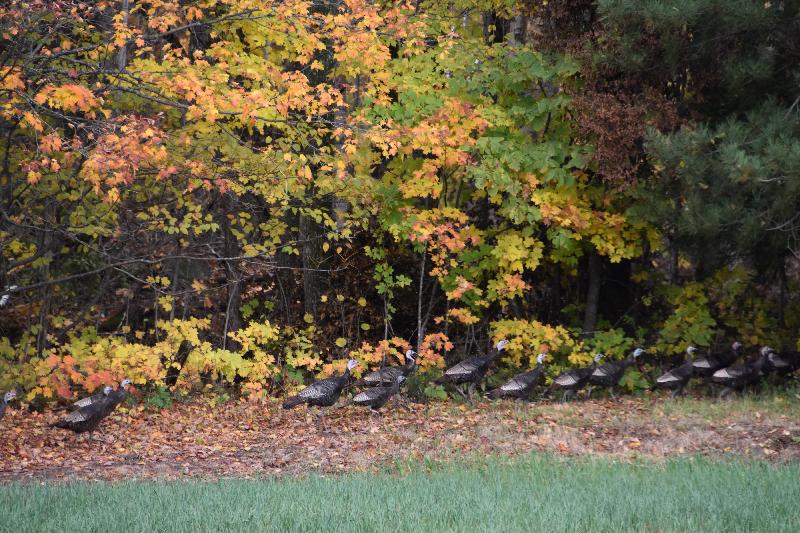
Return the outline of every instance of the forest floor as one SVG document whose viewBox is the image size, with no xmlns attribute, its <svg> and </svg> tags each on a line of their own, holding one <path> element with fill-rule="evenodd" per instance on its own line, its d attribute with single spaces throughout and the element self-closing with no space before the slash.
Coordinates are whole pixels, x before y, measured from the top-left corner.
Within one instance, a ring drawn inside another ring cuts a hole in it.
<svg viewBox="0 0 800 533">
<path fill-rule="evenodd" d="M 318 429 L 310 412 L 304 406 L 286 412 L 275 399 L 261 402 L 234 401 L 214 406 L 200 399 L 158 411 L 145 410 L 141 405 L 128 409 L 122 407 L 99 427 L 92 438 L 46 427 L 64 413 L 47 412 L 40 414 L 10 408 L 0 423 L 0 480 L 51 479 L 99 479 L 256 477 L 313 473 L 372 472 L 387 470 L 405 462 L 446 461 L 485 456 L 513 457 L 541 451 L 563 456 L 597 456 L 623 460 L 654 459 L 700 455 L 725 458 L 756 458 L 778 463 L 800 463 L 800 397 L 795 392 L 730 400 L 645 398 L 601 399 L 567 403 L 547 402 L 479 401 L 473 405 L 451 402 L 411 403 L 406 407 L 387 406 L 382 417 L 354 407 L 333 408 L 325 415 L 325 429 Z"/>
</svg>

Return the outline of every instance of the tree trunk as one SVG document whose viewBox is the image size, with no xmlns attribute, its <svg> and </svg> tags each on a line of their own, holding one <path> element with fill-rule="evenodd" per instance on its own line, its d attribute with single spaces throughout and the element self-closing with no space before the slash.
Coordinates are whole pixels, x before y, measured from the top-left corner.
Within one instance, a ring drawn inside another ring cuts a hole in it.
<svg viewBox="0 0 800 533">
<path fill-rule="evenodd" d="M 167 370 L 164 382 L 166 386 L 171 387 L 176 384 L 182 368 L 185 363 L 192 348 L 192 344 L 187 340 L 183 340 L 179 346 L 174 358 L 173 363 L 177 363 L 177 366 L 171 364 Z"/>
<path fill-rule="evenodd" d="M 588 285 L 583 330 L 585 338 L 592 338 L 596 327 L 598 313 L 601 279 L 601 262 L 600 257 L 595 250 L 591 250 L 588 255 L 587 259 L 588 277 Z"/>
<path fill-rule="evenodd" d="M 560 321 L 561 315 L 561 306 L 562 308 L 561 299 L 562 298 L 561 291 L 561 267 L 560 263 L 556 263 L 553 270 L 552 279 L 552 297 L 548 315 L 550 323 L 556 323 Z"/>
<path fill-rule="evenodd" d="M 527 23 L 528 21 L 527 16 L 520 14 L 512 18 L 510 22 L 509 40 L 512 44 L 519 45 L 525 44 L 527 35 Z"/>
<path fill-rule="evenodd" d="M 418 354 L 421 350 L 422 344 L 425 333 L 426 321 L 423 320 L 422 312 L 424 291 L 424 276 L 425 272 L 427 251 L 423 251 L 420 266 L 419 286 L 417 308 L 417 343 L 416 350 Z"/>
<path fill-rule="evenodd" d="M 223 349 L 229 349 L 235 352 L 241 348 L 240 344 L 228 338 L 228 332 L 237 331 L 243 327 L 243 321 L 241 315 L 241 276 L 238 269 L 239 261 L 234 259 L 227 259 L 224 261 L 226 273 L 227 293 L 225 319 L 223 330 L 222 345 Z M 227 202 L 223 202 L 222 227 L 224 234 L 224 254 L 226 258 L 238 257 L 240 253 L 239 244 L 230 227 L 230 222 L 226 213 L 230 211 Z"/>
<path fill-rule="evenodd" d="M 678 264 L 679 254 L 677 245 L 673 239 L 670 245 L 670 254 L 669 277 L 669 281 L 670 285 L 676 285 L 678 278 Z"/>
<path fill-rule="evenodd" d="M 306 312 L 316 318 L 318 305 L 322 291 L 324 279 L 323 273 L 319 271 L 322 260 L 321 240 L 323 236 L 322 230 L 314 220 L 302 214 L 300 220 L 300 234 L 303 271 L 304 307 Z"/>
<path fill-rule="evenodd" d="M 785 314 L 786 302 L 786 295 L 788 287 L 788 282 L 786 268 L 786 257 L 781 257 L 779 268 L 779 306 L 778 315 L 779 323 L 782 327 L 786 326 Z"/>
<path fill-rule="evenodd" d="M 121 71 L 125 69 L 127 65 L 127 45 L 123 45 L 119 49 L 116 60 L 118 69 Z M 122 24 L 127 25 L 130 11 L 129 0 L 122 0 L 121 13 L 122 11 Z"/>
</svg>

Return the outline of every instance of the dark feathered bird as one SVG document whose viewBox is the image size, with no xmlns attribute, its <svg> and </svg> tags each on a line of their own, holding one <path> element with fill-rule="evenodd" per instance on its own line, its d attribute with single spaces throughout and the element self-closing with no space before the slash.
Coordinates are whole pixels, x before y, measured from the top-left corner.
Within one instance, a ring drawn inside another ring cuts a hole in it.
<svg viewBox="0 0 800 533">
<path fill-rule="evenodd" d="M 540 352 L 537 357 L 537 366 L 533 369 L 516 375 L 504 383 L 499 387 L 487 393 L 488 398 L 495 399 L 503 397 L 522 398 L 528 398 L 537 385 L 543 381 L 544 375 L 544 369 L 543 365 L 545 354 Z"/>
<path fill-rule="evenodd" d="M 555 390 L 563 390 L 564 394 L 562 400 L 565 402 L 568 396 L 573 396 L 587 385 L 591 377 L 599 362 L 604 356 L 603 354 L 596 354 L 593 359 L 593 362 L 591 366 L 573 369 L 563 373 L 556 377 L 548 390 L 549 393 Z"/>
<path fill-rule="evenodd" d="M 349 382 L 351 370 L 359 364 L 357 360 L 349 359 L 345 370 L 342 375 L 319 380 L 312 383 L 305 388 L 296 395 L 285 400 L 283 404 L 283 409 L 290 409 L 304 403 L 310 406 L 315 406 L 320 408 L 320 414 L 318 420 L 320 422 L 323 415 L 322 408 L 334 405 L 340 397 L 342 391 Z"/>
<path fill-rule="evenodd" d="M 107 401 L 109 397 L 102 391 L 93 395 L 80 399 L 69 406 L 69 409 L 73 411 L 103 401 L 109 414 L 115 410 L 118 405 L 124 401 L 128 387 L 132 384 L 130 379 L 124 379 L 117 390 L 112 392 L 110 396 L 110 401 Z"/>
<path fill-rule="evenodd" d="M 642 348 L 636 348 L 631 355 L 622 361 L 614 361 L 606 363 L 595 368 L 589 379 L 589 384 L 609 388 L 612 397 L 615 397 L 614 388 L 620 381 L 628 367 L 634 364 L 645 352 Z"/>
<path fill-rule="evenodd" d="M 412 350 L 408 350 L 405 355 L 406 363 L 401 366 L 387 366 L 364 375 L 357 385 L 374 386 L 382 385 L 391 387 L 396 382 L 399 376 L 406 378 L 416 370 L 417 366 L 415 357 L 416 352 Z"/>
<path fill-rule="evenodd" d="M 401 385 L 407 378 L 402 375 L 398 375 L 395 383 L 389 386 L 378 386 L 369 388 L 359 393 L 353 398 L 352 403 L 361 406 L 369 407 L 371 411 L 376 412 L 394 396 L 398 393 Z"/>
<path fill-rule="evenodd" d="M 57 422 L 50 424 L 50 427 L 54 427 L 64 429 L 68 429 L 76 433 L 93 432 L 101 421 L 114 409 L 109 408 L 109 403 L 113 401 L 112 395 L 113 391 L 112 387 L 106 386 L 103 392 L 103 398 L 84 407 L 79 408 Z"/>
<path fill-rule="evenodd" d="M 766 374 L 775 374 L 781 376 L 785 376 L 800 368 L 800 354 L 797 352 L 789 352 L 781 354 L 778 353 L 768 346 L 764 346 L 761 350 L 761 355 L 766 355 L 766 359 L 762 371 Z"/>
<path fill-rule="evenodd" d="M 693 360 L 693 372 L 695 376 L 706 377 L 713 375 L 718 370 L 733 365 L 740 355 L 742 344 L 737 341 L 732 344 L 730 351 L 716 354 L 712 354 L 705 357 L 697 358 Z"/>
<path fill-rule="evenodd" d="M 434 381 L 434 383 L 441 384 L 449 383 L 454 385 L 469 384 L 469 392 L 471 396 L 477 384 L 481 382 L 492 362 L 497 358 L 507 345 L 508 341 L 504 339 L 498 342 L 490 353 L 485 356 L 469 358 L 447 369 L 442 376 Z M 458 389 L 462 396 L 467 396 L 464 392 Z"/>
<path fill-rule="evenodd" d="M 6 410 L 7 404 L 16 398 L 17 394 L 15 390 L 10 390 L 4 394 L 3 400 L 0 404 L 0 419 L 2 419 Z"/>
<path fill-rule="evenodd" d="M 657 378 L 655 383 L 650 389 L 667 389 L 672 391 L 671 396 L 673 398 L 682 393 L 686 385 L 693 375 L 694 370 L 693 363 L 693 358 L 697 348 L 690 346 L 686 349 L 687 358 L 686 362 L 681 365 L 670 370 Z"/>
<path fill-rule="evenodd" d="M 17 284 L 12 286 L 6 287 L 6 291 L 9 291 L 4 293 L 0 293 L 0 308 L 5 307 L 10 302 L 12 297 L 10 293 L 18 288 Z"/>
<path fill-rule="evenodd" d="M 756 358 L 744 364 L 730 366 L 726 368 L 718 370 L 712 375 L 712 381 L 725 387 L 718 397 L 722 398 L 734 390 L 742 390 L 750 385 L 756 384 L 763 376 L 762 371 L 768 358 L 768 353 L 765 353 L 762 348 L 762 353 Z"/>
</svg>

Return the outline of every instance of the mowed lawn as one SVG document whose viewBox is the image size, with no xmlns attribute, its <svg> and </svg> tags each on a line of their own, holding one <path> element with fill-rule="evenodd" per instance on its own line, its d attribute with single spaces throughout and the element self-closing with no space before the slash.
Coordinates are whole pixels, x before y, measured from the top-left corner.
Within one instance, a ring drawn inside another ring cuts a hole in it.
<svg viewBox="0 0 800 533">
<path fill-rule="evenodd" d="M 462 464 L 404 464 L 378 475 L 350 474 L 329 477 L 281 478 L 242 480 L 158 482 L 144 481 L 49 483 L 9 483 L 0 485 L 0 531 L 529 531 L 800 531 L 800 464 L 776 465 L 767 463 L 684 458 L 661 462 L 616 462 L 606 459 L 562 459 L 550 456 L 536 455 L 512 460 L 490 459 Z"/>
</svg>

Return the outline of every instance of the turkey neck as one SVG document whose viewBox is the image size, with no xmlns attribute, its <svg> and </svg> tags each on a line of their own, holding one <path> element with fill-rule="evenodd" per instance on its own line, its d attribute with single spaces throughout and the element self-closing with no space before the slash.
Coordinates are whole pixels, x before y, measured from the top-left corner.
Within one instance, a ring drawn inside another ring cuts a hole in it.
<svg viewBox="0 0 800 533">
<path fill-rule="evenodd" d="M 501 355 L 501 351 L 496 349 L 497 348 L 493 348 L 488 357 L 489 362 L 492 362 L 497 359 Z"/>
</svg>

